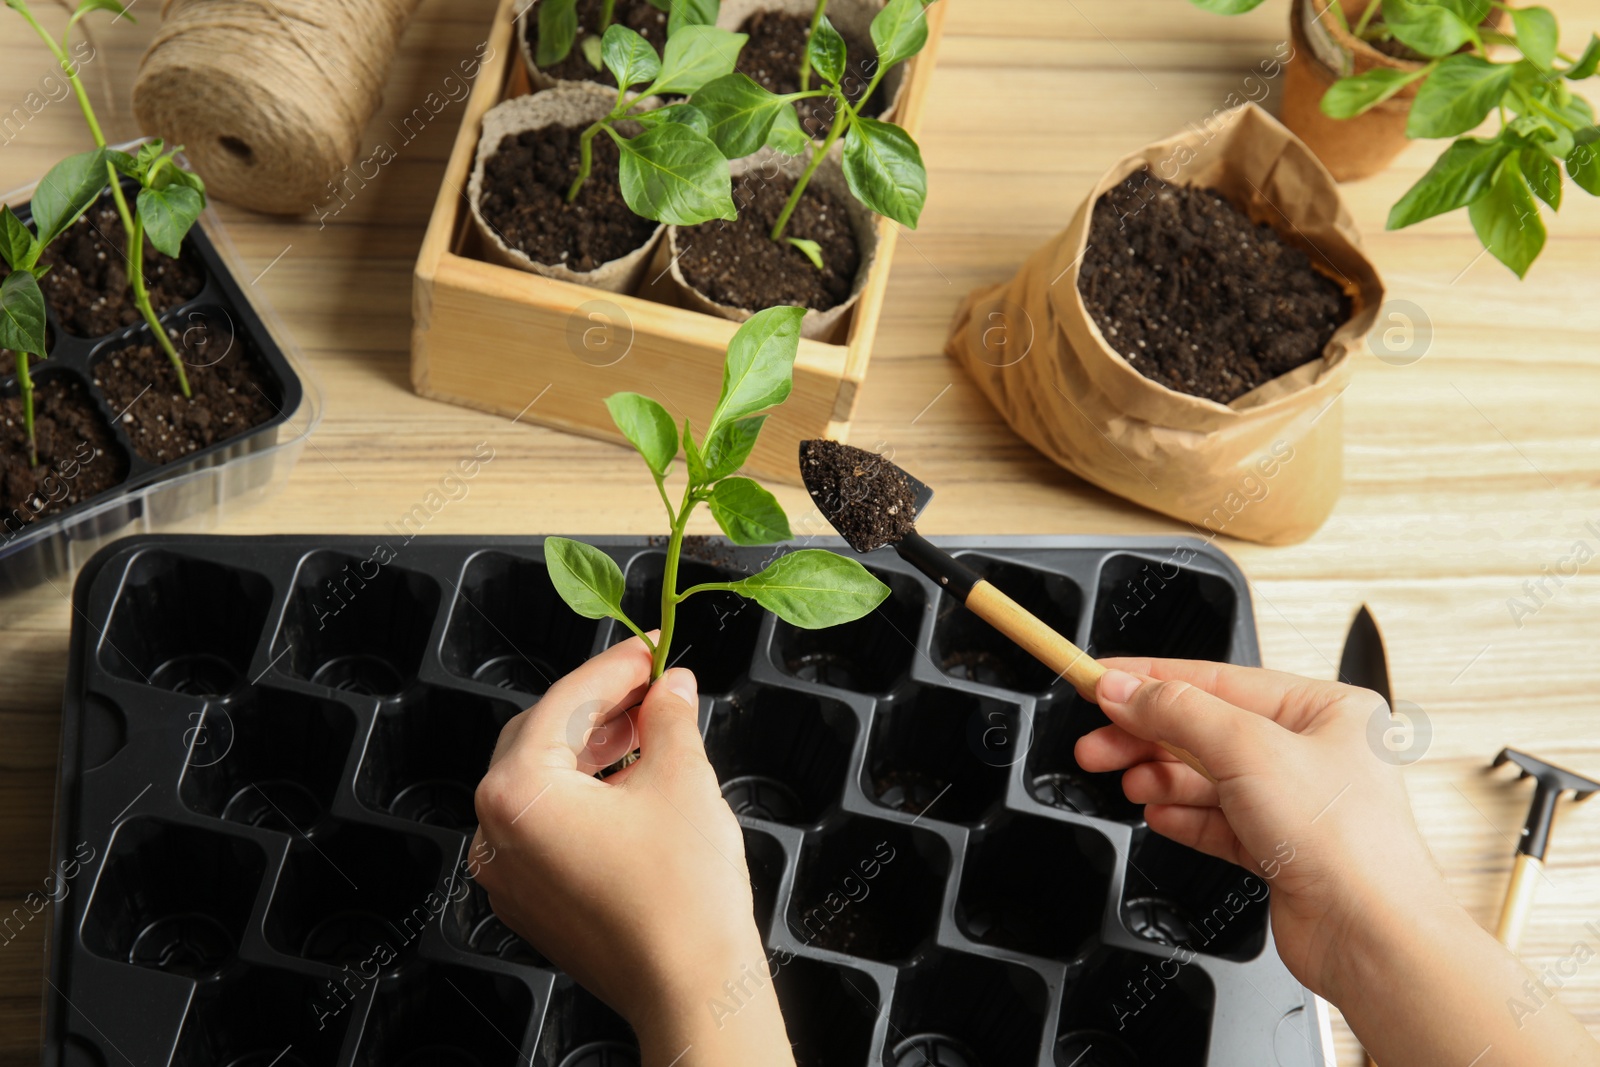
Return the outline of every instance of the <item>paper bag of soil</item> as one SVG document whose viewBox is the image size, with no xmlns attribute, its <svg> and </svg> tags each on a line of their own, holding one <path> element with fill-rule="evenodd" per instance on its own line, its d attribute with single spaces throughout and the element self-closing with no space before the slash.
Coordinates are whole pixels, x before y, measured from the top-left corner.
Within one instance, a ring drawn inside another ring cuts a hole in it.
<svg viewBox="0 0 1600 1067">
<path fill-rule="evenodd" d="M 1350 360 L 1375 320 L 1384 291 L 1329 173 L 1294 135 L 1254 104 L 1215 115 L 1180 135 L 1154 143 L 1122 159 L 1095 184 L 1068 228 L 1036 252 L 1009 282 L 971 292 L 957 312 L 947 345 L 1015 431 L 1058 464 L 1095 485 L 1193 525 L 1203 537 L 1218 533 L 1264 543 L 1292 543 L 1313 534 L 1330 513 L 1342 486 L 1342 422 L 1339 397 L 1348 382 Z M 1095 204 L 1108 189 L 1142 170 L 1173 184 L 1214 188 L 1254 221 L 1268 223 L 1290 244 L 1304 250 L 1314 269 L 1337 282 L 1349 299 L 1350 317 L 1331 335 L 1320 356 L 1225 403 L 1177 391 L 1141 375 L 1108 341 L 1086 306 L 1078 285 Z"/>
</svg>

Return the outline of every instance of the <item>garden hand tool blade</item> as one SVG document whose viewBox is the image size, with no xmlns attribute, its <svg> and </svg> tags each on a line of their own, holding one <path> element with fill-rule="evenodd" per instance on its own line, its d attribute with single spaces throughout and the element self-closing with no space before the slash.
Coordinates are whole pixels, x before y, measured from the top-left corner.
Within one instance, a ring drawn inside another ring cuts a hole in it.
<svg viewBox="0 0 1600 1067">
<path fill-rule="evenodd" d="M 932 498 L 933 490 L 881 455 L 824 439 L 801 441 L 799 459 L 802 480 L 822 514 L 859 554 L 889 546 L 966 607 L 1069 682 L 1087 700 L 1094 702 L 1097 685 L 1106 668 L 959 560 L 922 537 L 915 529 L 915 519 Z M 1162 742 L 1162 747 L 1211 781 L 1216 781 L 1193 754 Z"/>
<path fill-rule="evenodd" d="M 1384 640 L 1369 606 L 1363 603 L 1353 619 L 1347 632 L 1339 666 L 1339 680 L 1344 683 L 1373 690 L 1381 695 L 1392 709 L 1394 701 Z"/>
<path fill-rule="evenodd" d="M 1600 791 L 1600 781 L 1589 779 L 1511 748 L 1504 748 L 1494 759 L 1492 767 L 1498 767 L 1508 762 L 1515 764 L 1521 771 L 1519 778 L 1533 777 L 1536 782 L 1532 803 L 1519 841 L 1511 879 L 1496 928 L 1496 937 L 1514 952 L 1532 906 L 1536 877 L 1541 874 L 1557 803 L 1564 792 L 1573 791 L 1575 802 L 1585 800 Z"/>
</svg>

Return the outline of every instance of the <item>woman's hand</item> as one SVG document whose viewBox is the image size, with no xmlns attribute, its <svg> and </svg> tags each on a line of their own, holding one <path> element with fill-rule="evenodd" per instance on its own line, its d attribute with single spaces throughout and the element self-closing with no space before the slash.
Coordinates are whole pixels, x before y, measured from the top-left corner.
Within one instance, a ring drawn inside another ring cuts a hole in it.
<svg viewBox="0 0 1600 1067">
<path fill-rule="evenodd" d="M 647 1067 L 793 1063 L 753 915 L 752 895 L 740 827 L 721 794 L 697 727 L 697 686 L 689 670 L 670 670 L 650 686 L 651 655 L 641 640 L 634 638 L 611 648 L 555 683 L 539 702 L 507 723 L 475 798 L 480 825 L 471 855 L 482 857 L 476 875 L 498 917 L 631 1022 L 640 1039 Z M 602 781 L 592 775 L 638 747 L 638 761 Z"/>
</svg>

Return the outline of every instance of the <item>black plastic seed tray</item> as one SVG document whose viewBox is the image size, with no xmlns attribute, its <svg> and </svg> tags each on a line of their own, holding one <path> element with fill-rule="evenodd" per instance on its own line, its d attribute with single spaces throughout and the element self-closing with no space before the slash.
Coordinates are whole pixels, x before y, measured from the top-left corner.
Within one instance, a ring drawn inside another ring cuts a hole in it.
<svg viewBox="0 0 1600 1067">
<path fill-rule="evenodd" d="M 51 348 L 48 358 L 31 366 L 37 387 L 53 380 L 76 381 L 111 434 L 115 454 L 97 462 L 108 462 L 127 472 L 118 485 L 62 511 L 28 521 L 20 514 L 0 516 L 0 594 L 68 577 L 89 553 L 82 550 L 83 541 L 92 549 L 135 523 L 170 525 L 204 509 L 219 509 L 228 499 L 259 489 L 274 478 L 272 462 L 250 462 L 250 457 L 277 449 L 287 423 L 305 421 L 302 378 L 280 330 L 242 289 L 231 258 L 212 237 L 217 225 L 209 214 L 185 239 L 185 256 L 194 258 L 205 272 L 204 288 L 194 297 L 160 316 L 168 330 L 203 341 L 216 360 L 248 350 L 264 377 L 266 399 L 278 412 L 266 422 L 173 461 L 157 464 L 136 453 L 116 410 L 96 385 L 95 368 L 104 360 L 147 341 L 150 332 L 143 322 L 99 337 L 79 337 L 68 331 L 51 308 L 47 310 Z M 194 471 L 228 467 L 227 478 L 189 480 L 187 491 L 147 492 L 156 483 L 173 483 Z M 0 395 L 15 396 L 18 389 L 15 373 L 0 376 Z M 31 225 L 31 212 L 26 204 L 14 210 Z M 289 426 L 290 436 L 302 436 L 310 427 Z M 108 243 L 105 254 L 116 255 Z"/>
<path fill-rule="evenodd" d="M 550 588 L 539 539 L 156 537 L 128 539 L 96 555 L 78 580 L 58 806 L 58 880 L 44 1063 L 82 1065 L 625 1067 L 638 1061 L 627 1025 L 498 922 L 463 872 L 475 819 L 471 799 L 501 725 L 558 677 L 626 633 L 570 614 Z M 698 672 L 706 747 L 744 829 L 760 925 L 801 1067 L 1179 1067 L 1331 1064 L 1320 1005 L 1285 970 L 1272 947 L 1263 879 L 1150 834 L 1113 775 L 1086 775 L 1072 761 L 1074 739 L 1103 722 L 1102 715 L 888 552 L 868 560 L 894 593 L 871 617 L 830 631 L 798 631 L 733 596 L 690 600 L 677 623 L 679 662 Z M 1006 591 L 1099 654 L 1136 653 L 1258 661 L 1247 583 L 1228 558 L 1195 540 L 1018 538 L 943 542 Z M 629 612 L 649 626 L 664 567 L 661 549 L 643 539 L 592 538 L 626 569 Z M 770 552 L 709 543 L 683 569 L 688 584 L 758 566 Z"/>
</svg>

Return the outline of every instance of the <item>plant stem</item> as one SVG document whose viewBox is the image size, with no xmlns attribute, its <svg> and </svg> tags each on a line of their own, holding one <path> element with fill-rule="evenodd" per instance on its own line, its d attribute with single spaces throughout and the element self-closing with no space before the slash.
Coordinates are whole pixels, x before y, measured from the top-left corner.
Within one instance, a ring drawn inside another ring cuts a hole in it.
<svg viewBox="0 0 1600 1067">
<path fill-rule="evenodd" d="M 580 161 L 578 173 L 567 195 L 567 202 L 571 203 L 575 201 L 592 170 L 593 162 L 592 142 L 601 129 L 606 127 L 607 119 L 598 120 L 585 130 L 580 137 Z"/>
<path fill-rule="evenodd" d="M 812 36 L 816 34 L 821 21 L 824 17 L 827 5 L 827 0 L 817 0 L 807 37 L 807 47 L 803 47 L 799 82 L 799 86 L 802 91 L 809 90 L 810 86 L 811 66 L 809 56 L 809 42 Z"/>
<path fill-rule="evenodd" d="M 1524 104 L 1542 112 L 1550 118 L 1571 130 L 1576 131 L 1582 127 L 1518 87 L 1515 91 L 1518 97 Z"/>
<path fill-rule="evenodd" d="M 812 156 L 773 227 L 770 236 L 773 241 L 781 241 L 785 229 L 809 182 L 833 145 L 843 133 L 854 114 L 842 92 L 836 90 L 832 93 L 836 102 L 836 111 L 832 127 L 821 147 L 813 150 Z"/>
<path fill-rule="evenodd" d="M 1362 38 L 1367 28 L 1381 7 L 1381 0 L 1371 0 L 1354 28 L 1353 33 L 1357 38 Z"/>
<path fill-rule="evenodd" d="M 674 630 L 676 607 L 681 599 L 677 592 L 679 564 L 684 534 L 688 519 L 698 499 L 695 495 L 692 486 L 688 486 L 671 531 L 662 581 L 660 634 L 652 655 L 651 681 L 658 679 L 665 670 Z"/>
<path fill-rule="evenodd" d="M 28 445 L 30 468 L 38 467 L 37 449 L 35 434 L 34 388 L 29 367 L 29 353 L 18 351 L 16 355 L 16 369 L 20 395 L 23 405 L 24 425 Z"/>
</svg>

